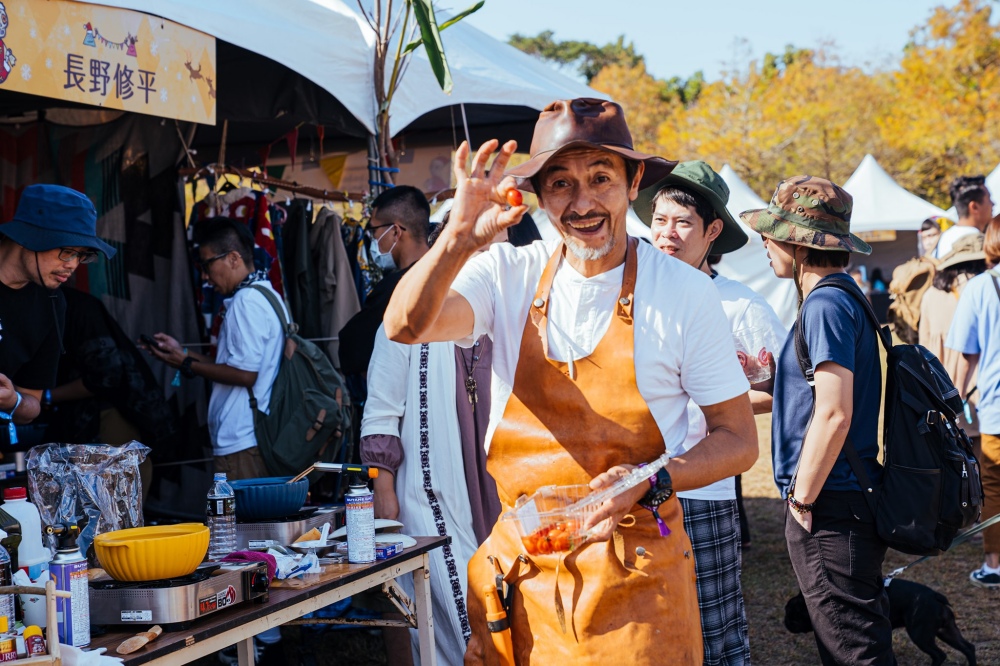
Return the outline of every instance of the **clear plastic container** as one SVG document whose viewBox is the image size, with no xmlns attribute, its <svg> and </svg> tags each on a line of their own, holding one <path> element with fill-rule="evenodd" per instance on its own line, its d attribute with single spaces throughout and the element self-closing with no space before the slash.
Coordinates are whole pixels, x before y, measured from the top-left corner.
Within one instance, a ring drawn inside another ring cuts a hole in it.
<svg viewBox="0 0 1000 666">
<path fill-rule="evenodd" d="M 767 349 L 766 345 L 770 331 L 766 326 L 755 326 L 739 329 L 733 333 L 738 359 L 749 382 L 755 384 L 771 379 L 771 371 L 769 361 L 770 353 Z"/>
<path fill-rule="evenodd" d="M 237 549 L 236 518 L 236 502 L 233 488 L 228 484 L 226 473 L 215 473 L 212 487 L 209 490 L 207 498 L 207 522 L 210 532 L 210 538 L 207 558 L 211 561 L 218 561 Z"/>
<path fill-rule="evenodd" d="M 516 522 L 526 552 L 530 555 L 540 555 L 573 551 L 590 537 L 590 531 L 584 528 L 587 518 L 605 502 L 643 483 L 648 483 L 648 479 L 668 463 L 669 457 L 665 454 L 647 465 L 636 468 L 607 488 L 593 492 L 588 485 L 548 486 L 540 488 L 530 496 L 522 495 L 517 501 L 514 508 L 503 515 L 502 520 Z"/>
</svg>

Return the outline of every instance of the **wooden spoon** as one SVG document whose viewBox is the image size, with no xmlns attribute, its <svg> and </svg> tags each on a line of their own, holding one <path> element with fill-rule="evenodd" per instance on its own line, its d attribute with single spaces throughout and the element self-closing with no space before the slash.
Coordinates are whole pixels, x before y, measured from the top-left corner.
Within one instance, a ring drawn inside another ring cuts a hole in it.
<svg viewBox="0 0 1000 666">
<path fill-rule="evenodd" d="M 138 633 L 134 636 L 124 641 L 116 650 L 118 654 L 127 655 L 137 651 L 143 647 L 148 643 L 154 640 L 162 633 L 162 629 L 159 625 L 155 625 L 150 631 Z"/>
</svg>

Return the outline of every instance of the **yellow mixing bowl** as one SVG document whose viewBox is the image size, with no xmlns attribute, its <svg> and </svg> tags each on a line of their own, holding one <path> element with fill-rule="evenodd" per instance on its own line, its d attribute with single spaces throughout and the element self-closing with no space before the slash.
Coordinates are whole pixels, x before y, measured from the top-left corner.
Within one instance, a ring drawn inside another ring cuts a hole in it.
<svg viewBox="0 0 1000 666">
<path fill-rule="evenodd" d="M 209 542 L 209 528 L 203 524 L 188 523 L 175 525 L 134 528 L 100 534 L 94 540 L 94 546 L 101 565 L 114 580 L 131 582 L 150 581 L 185 576 L 194 572 L 207 553 Z"/>
</svg>

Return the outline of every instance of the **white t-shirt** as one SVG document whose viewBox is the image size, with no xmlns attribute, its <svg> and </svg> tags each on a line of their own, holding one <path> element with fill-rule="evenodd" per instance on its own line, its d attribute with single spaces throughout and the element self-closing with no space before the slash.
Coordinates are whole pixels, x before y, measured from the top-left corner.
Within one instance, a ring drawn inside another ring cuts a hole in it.
<svg viewBox="0 0 1000 666">
<path fill-rule="evenodd" d="M 669 450 L 674 450 L 684 441 L 688 428 L 686 406 L 689 398 L 702 405 L 714 405 L 746 393 L 750 388 L 737 359 L 734 342 L 716 289 L 708 276 L 640 241 L 638 245 L 634 316 L 635 373 L 639 393 L 644 398 Z M 470 337 L 457 343 L 469 347 L 481 334 L 488 334 L 494 343 L 491 417 L 486 439 L 487 450 L 511 394 L 525 321 L 544 267 L 559 242 L 539 241 L 520 249 L 505 243 L 496 244 L 463 267 L 452 288 L 466 298 L 475 313 L 475 328 Z M 625 265 L 587 279 L 564 260 L 555 274 L 550 296 L 549 354 L 553 360 L 564 362 L 589 356 L 608 329 L 621 288 Z"/>
<path fill-rule="evenodd" d="M 934 257 L 940 259 L 952 251 L 955 242 L 966 235 L 977 234 L 981 233 L 975 226 L 962 226 L 954 225 L 943 232 L 940 237 L 934 252 Z"/>
<path fill-rule="evenodd" d="M 229 365 L 238 369 L 258 373 L 253 389 L 260 411 L 268 412 L 271 389 L 277 375 L 284 344 L 283 329 L 272 307 L 265 296 L 253 288 L 242 288 L 225 301 L 226 310 L 218 337 L 216 363 Z M 219 456 L 228 455 L 256 446 L 253 418 L 247 388 L 213 383 L 209 405 L 208 422 L 214 455 Z M 277 295 L 267 281 L 258 281 L 253 284 L 263 285 Z"/>
<path fill-rule="evenodd" d="M 787 331 L 773 309 L 762 296 L 743 284 L 717 274 L 713 281 L 720 294 L 724 311 L 729 321 L 730 330 L 734 333 L 740 329 L 761 327 L 767 329 L 764 342 L 767 350 L 774 354 L 776 358 L 787 336 Z M 735 481 L 733 476 L 695 490 L 679 492 L 678 497 L 700 500 L 735 500 Z M 707 423 L 701 410 L 692 400 L 688 402 L 688 418 L 689 426 L 686 440 L 670 455 L 677 455 L 689 450 L 701 441 L 707 435 Z"/>
</svg>

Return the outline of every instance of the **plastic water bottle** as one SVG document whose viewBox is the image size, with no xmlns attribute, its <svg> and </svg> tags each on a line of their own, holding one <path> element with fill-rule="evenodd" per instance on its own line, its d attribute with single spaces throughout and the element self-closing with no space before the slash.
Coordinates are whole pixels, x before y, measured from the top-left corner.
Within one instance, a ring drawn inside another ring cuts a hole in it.
<svg viewBox="0 0 1000 666">
<path fill-rule="evenodd" d="M 207 497 L 207 518 L 210 531 L 210 542 L 207 556 L 210 561 L 218 561 L 237 549 L 235 498 L 234 491 L 227 481 L 226 473 L 215 473 L 214 480 Z"/>
</svg>

